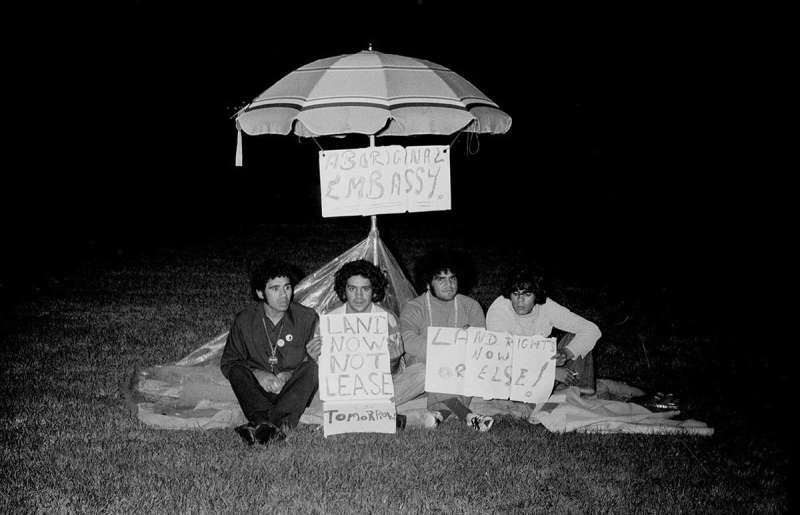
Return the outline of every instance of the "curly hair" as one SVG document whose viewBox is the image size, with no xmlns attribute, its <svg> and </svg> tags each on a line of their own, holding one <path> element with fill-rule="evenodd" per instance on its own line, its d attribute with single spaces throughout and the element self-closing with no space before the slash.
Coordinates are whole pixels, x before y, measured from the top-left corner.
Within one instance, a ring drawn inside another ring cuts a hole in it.
<svg viewBox="0 0 800 515">
<path fill-rule="evenodd" d="M 449 271 L 458 278 L 459 290 L 460 293 L 465 293 L 470 290 L 474 276 L 474 271 L 471 263 L 465 256 L 458 252 L 447 250 L 438 250 L 425 254 L 417 263 L 415 276 L 418 290 L 425 291 L 430 285 L 434 277 L 440 273 Z"/>
<path fill-rule="evenodd" d="M 532 292 L 535 297 L 534 304 L 543 304 L 546 302 L 549 292 L 546 280 L 542 271 L 535 268 L 524 267 L 520 267 L 513 270 L 507 278 L 503 287 L 502 294 L 505 298 L 510 298 L 511 293 L 518 291 L 523 291 Z"/>
<path fill-rule="evenodd" d="M 276 261 L 268 258 L 264 258 L 251 263 L 249 272 L 251 293 L 254 299 L 258 300 L 256 291 L 263 291 L 270 280 L 275 278 L 284 277 L 288 278 L 292 287 L 296 284 L 300 275 L 296 267 L 282 261 Z"/>
<path fill-rule="evenodd" d="M 381 302 L 384 298 L 388 281 L 381 270 L 370 262 L 363 259 L 358 259 L 344 264 L 335 274 L 335 282 L 334 289 L 337 295 L 342 302 L 346 302 L 346 289 L 348 278 L 359 275 L 364 277 L 369 280 L 372 288 L 372 302 Z"/>
</svg>

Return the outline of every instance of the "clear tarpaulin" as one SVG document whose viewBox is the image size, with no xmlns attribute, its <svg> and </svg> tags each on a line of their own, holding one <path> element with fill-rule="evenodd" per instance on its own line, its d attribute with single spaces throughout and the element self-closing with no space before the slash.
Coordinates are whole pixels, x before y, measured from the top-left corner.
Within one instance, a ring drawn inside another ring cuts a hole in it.
<svg viewBox="0 0 800 515">
<path fill-rule="evenodd" d="M 197 428 L 208 429 L 230 427 L 246 422 L 228 382 L 219 369 L 220 359 L 227 337 L 226 332 L 202 345 L 183 358 L 172 364 L 158 365 L 140 371 L 133 380 L 131 391 L 139 419 L 146 424 L 168 429 L 188 429 Z M 358 259 L 365 259 L 375 264 L 386 274 L 388 281 L 386 296 L 381 305 L 397 315 L 406 302 L 416 296 L 415 290 L 402 271 L 398 263 L 380 239 L 378 231 L 374 226 L 366 238 L 304 278 L 295 287 L 294 300 L 321 313 L 327 312 L 342 304 L 334 292 L 334 275 L 345 263 Z M 314 416 L 304 417 L 301 421 L 319 418 Z"/>
</svg>

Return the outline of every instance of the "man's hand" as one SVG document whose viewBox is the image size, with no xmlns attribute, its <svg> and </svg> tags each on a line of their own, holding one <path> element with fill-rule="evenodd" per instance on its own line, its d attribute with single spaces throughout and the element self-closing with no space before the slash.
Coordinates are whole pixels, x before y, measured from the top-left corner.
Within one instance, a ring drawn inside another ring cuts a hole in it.
<svg viewBox="0 0 800 515">
<path fill-rule="evenodd" d="M 290 378 L 293 372 L 289 371 L 284 371 L 282 372 L 281 372 L 276 375 L 277 379 L 279 382 L 280 386 L 279 391 L 284 387 L 286 383 Z"/>
<path fill-rule="evenodd" d="M 322 341 L 321 336 L 314 336 L 306 345 L 306 350 L 309 356 L 316 362 L 321 354 L 321 343 Z"/>
<path fill-rule="evenodd" d="M 253 370 L 253 374 L 262 388 L 268 392 L 279 393 L 285 381 L 281 382 L 279 378 L 275 374 L 262 370 Z"/>
<path fill-rule="evenodd" d="M 575 355 L 573 354 L 571 350 L 565 347 L 565 348 L 558 350 L 556 354 L 551 358 L 556 360 L 557 367 L 563 366 L 565 362 L 574 359 Z"/>
<path fill-rule="evenodd" d="M 566 384 L 570 386 L 574 385 L 578 383 L 578 374 L 575 372 L 565 367 L 556 367 L 555 377 L 556 381 Z"/>
</svg>

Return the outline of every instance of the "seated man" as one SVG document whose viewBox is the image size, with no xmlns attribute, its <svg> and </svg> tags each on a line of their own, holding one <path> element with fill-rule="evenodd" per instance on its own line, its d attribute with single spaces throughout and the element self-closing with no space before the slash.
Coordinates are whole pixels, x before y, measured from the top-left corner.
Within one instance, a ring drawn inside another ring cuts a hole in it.
<svg viewBox="0 0 800 515">
<path fill-rule="evenodd" d="M 427 292 L 408 302 L 401 312 L 400 326 L 406 353 L 407 368 L 400 376 L 423 378 L 413 382 L 419 386 L 419 394 L 424 388 L 425 367 L 427 347 L 427 332 L 429 327 L 484 327 L 485 320 L 482 309 L 474 299 L 458 293 L 459 283 L 459 275 L 463 273 L 464 267 L 461 261 L 454 255 L 446 253 L 432 253 L 425 257 L 418 272 L 419 277 L 424 278 L 427 288 Z M 473 413 L 468 408 L 471 398 L 451 394 L 428 392 L 428 408 L 440 422 L 453 413 L 472 427 L 481 431 L 490 430 L 494 419 Z"/>
<path fill-rule="evenodd" d="M 396 317 L 389 311 L 377 304 L 384 299 L 388 282 L 386 278 L 379 268 L 366 260 L 360 259 L 345 263 L 335 274 L 334 289 L 338 297 L 344 304 L 332 310 L 328 314 L 360 313 L 365 312 L 386 312 L 388 320 L 388 344 L 390 359 L 390 370 L 395 378 L 400 368 L 403 352 L 403 345 Z M 399 383 L 395 381 L 394 388 L 396 405 L 402 404 L 416 397 L 419 393 L 413 383 L 406 380 Z M 321 353 L 321 341 L 319 337 L 315 337 L 309 344 L 307 349 L 310 356 L 316 361 Z M 401 427 L 403 418 L 398 416 Z M 422 379 L 424 387 L 424 375 Z"/>
<path fill-rule="evenodd" d="M 220 367 L 223 374 L 229 381 L 248 423 L 234 429 L 247 444 L 266 444 L 273 440 L 283 440 L 285 436 L 282 426 L 295 427 L 318 385 L 317 363 L 307 357 L 306 345 L 312 338 L 319 318 L 314 310 L 292 302 L 294 280 L 291 267 L 284 263 L 263 261 L 251 270 L 251 288 L 257 301 L 237 314 L 232 325 L 222 354 Z"/>
<path fill-rule="evenodd" d="M 486 326 L 488 330 L 508 332 L 517 335 L 526 336 L 539 335 L 548 338 L 554 328 L 570 333 L 560 341 L 557 356 L 556 381 L 569 386 L 581 384 L 583 393 L 593 393 L 595 386 L 581 381 L 590 375 L 593 381 L 594 373 L 591 361 L 582 360 L 594 347 L 601 334 L 597 325 L 572 312 L 549 298 L 542 275 L 526 268 L 518 268 L 510 274 L 501 295 L 495 300 L 487 311 Z"/>
</svg>

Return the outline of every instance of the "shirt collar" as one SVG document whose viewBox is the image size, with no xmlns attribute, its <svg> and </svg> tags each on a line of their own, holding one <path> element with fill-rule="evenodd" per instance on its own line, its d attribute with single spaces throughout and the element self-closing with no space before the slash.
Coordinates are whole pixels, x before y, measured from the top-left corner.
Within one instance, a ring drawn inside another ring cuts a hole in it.
<svg viewBox="0 0 800 515">
<path fill-rule="evenodd" d="M 294 309 L 296 304 L 294 302 L 290 302 L 289 308 L 287 310 L 284 314 L 281 320 L 287 325 L 294 326 L 295 322 L 294 315 Z M 271 323 L 275 327 L 278 325 L 274 324 L 271 319 L 267 316 L 266 311 L 266 307 L 262 304 L 260 307 L 261 312 L 263 317 Z M 281 323 L 279 320 L 278 324 Z"/>
</svg>

